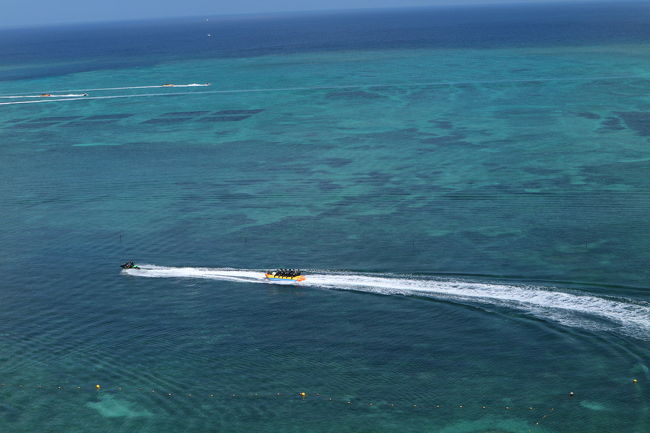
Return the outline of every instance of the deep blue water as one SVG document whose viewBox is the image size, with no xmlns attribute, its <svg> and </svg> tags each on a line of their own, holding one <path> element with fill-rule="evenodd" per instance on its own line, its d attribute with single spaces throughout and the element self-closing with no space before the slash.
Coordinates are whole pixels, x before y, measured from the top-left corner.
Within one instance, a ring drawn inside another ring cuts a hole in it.
<svg viewBox="0 0 650 433">
<path fill-rule="evenodd" d="M 223 57 L 244 57 L 327 51 L 393 49 L 500 48 L 540 46 L 638 43 L 650 41 L 650 31 L 647 22 L 650 6 L 645 2 L 596 2 L 592 3 L 504 5 L 451 7 L 273 15 L 250 17 L 203 17 L 161 21 L 139 21 L 120 23 L 106 23 L 70 26 L 0 30 L 0 54 L 5 64 L 11 66 L 0 71 L 0 80 L 36 78 L 92 70 L 148 65 L 175 60 Z M 209 32 L 214 38 L 205 38 Z"/>
<path fill-rule="evenodd" d="M 245 431 L 503 433 L 648 432 L 649 420 L 650 263 L 650 103 L 650 10 L 647 3 L 589 3 L 369 11 L 177 20 L 3 30 L 0 39 L 0 432 L 168 432 Z M 261 271 L 279 266 L 304 268 L 308 280 L 299 286 L 266 284 Z M 120 272 L 118 264 L 130 259 L 142 264 L 142 270 Z M 161 87 L 166 84 L 212 83 L 202 87 Z"/>
</svg>

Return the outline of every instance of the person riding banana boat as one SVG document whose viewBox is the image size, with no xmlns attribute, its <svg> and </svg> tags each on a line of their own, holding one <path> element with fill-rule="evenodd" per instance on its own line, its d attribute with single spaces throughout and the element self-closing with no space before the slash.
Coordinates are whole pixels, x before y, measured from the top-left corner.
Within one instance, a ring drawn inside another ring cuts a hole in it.
<svg viewBox="0 0 650 433">
<path fill-rule="evenodd" d="M 272 281 L 304 281 L 306 278 L 301 272 L 300 270 L 288 269 L 280 269 L 273 271 L 269 271 L 265 273 L 265 279 Z"/>
</svg>

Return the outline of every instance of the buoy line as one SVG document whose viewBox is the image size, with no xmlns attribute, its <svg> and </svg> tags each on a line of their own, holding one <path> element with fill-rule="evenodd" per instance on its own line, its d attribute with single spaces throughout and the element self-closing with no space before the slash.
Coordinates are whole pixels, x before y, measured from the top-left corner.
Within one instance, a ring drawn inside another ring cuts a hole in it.
<svg viewBox="0 0 650 433">
<path fill-rule="evenodd" d="M 93 395 L 127 393 L 156 394 L 171 399 L 234 400 L 260 400 L 320 402 L 340 405 L 352 409 L 363 409 L 406 410 L 428 411 L 461 410 L 466 411 L 477 410 L 481 412 L 503 412 L 516 413 L 520 416 L 532 417 L 535 429 L 557 412 L 556 408 L 560 408 L 574 399 L 576 393 L 571 391 L 558 398 L 557 404 L 551 407 L 542 407 L 534 405 L 520 405 L 488 404 L 484 402 L 476 402 L 448 403 L 442 402 L 435 404 L 401 400 L 397 401 L 390 401 L 357 397 L 353 398 L 324 393 L 303 391 L 265 392 L 232 393 L 185 390 L 181 392 L 140 386 L 119 386 L 107 387 L 97 384 L 93 386 L 67 385 L 32 385 L 9 383 L 0 383 L 0 389 L 10 389 L 48 391 L 56 393 L 67 392 L 83 392 Z M 635 378 L 630 380 L 634 388 L 639 387 L 639 380 Z M 526 433 L 535 433 L 534 429 L 529 429 Z"/>
</svg>

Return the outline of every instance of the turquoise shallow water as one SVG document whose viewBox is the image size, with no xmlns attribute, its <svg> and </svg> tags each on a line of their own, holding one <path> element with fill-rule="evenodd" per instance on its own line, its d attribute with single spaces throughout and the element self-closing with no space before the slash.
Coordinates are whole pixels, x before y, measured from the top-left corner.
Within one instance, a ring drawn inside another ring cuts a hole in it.
<svg viewBox="0 0 650 433">
<path fill-rule="evenodd" d="M 552 43 L 498 44 L 492 47 L 399 43 L 400 37 L 388 32 L 389 47 L 340 47 L 326 37 L 321 46 L 236 56 L 142 52 L 139 61 L 118 65 L 123 48 L 93 61 L 53 54 L 36 61 L 17 57 L 6 65 L 0 93 L 0 185 L 2 302 L 0 306 L 0 423 L 3 431 L 152 431 L 239 431 L 586 432 L 644 432 L 648 430 L 648 343 L 650 339 L 648 183 L 650 125 L 648 39 L 571 42 L 567 33 Z M 300 287 L 260 284 L 260 270 L 275 267 L 305 268 L 309 283 Z M 8 96 L 88 92 L 85 98 L 7 98 Z M 120 273 L 117 265 L 129 258 L 146 264 L 141 272 Z M 170 83 L 212 83 L 209 87 L 147 87 Z"/>
</svg>

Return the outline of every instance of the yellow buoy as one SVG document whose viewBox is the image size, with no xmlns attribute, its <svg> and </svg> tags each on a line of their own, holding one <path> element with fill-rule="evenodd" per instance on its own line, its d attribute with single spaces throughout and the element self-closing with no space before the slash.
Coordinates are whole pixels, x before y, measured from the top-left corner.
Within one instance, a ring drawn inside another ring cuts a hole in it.
<svg viewBox="0 0 650 433">
<path fill-rule="evenodd" d="M 96 388 L 98 391 L 101 389 L 101 386 L 98 384 L 97 383 Z"/>
<path fill-rule="evenodd" d="M 299 395 L 304 398 L 305 397 L 308 395 L 304 392 L 300 392 Z"/>
<path fill-rule="evenodd" d="M 631 381 L 634 383 L 638 383 L 638 379 L 635 378 Z"/>
</svg>

